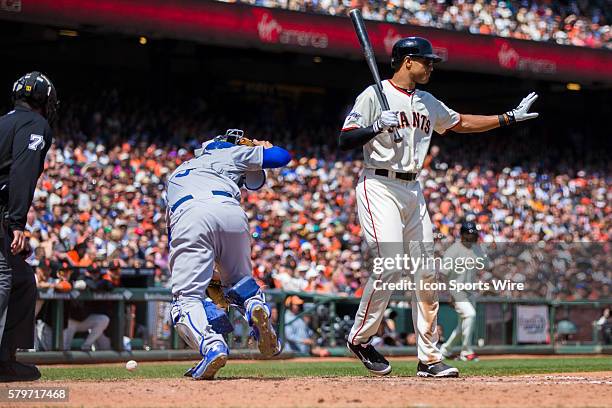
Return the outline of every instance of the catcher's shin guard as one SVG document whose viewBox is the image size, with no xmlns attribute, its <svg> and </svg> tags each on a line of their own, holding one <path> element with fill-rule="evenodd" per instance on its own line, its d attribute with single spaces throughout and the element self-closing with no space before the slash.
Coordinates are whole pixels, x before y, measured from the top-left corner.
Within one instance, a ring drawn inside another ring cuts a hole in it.
<svg viewBox="0 0 612 408">
<path fill-rule="evenodd" d="M 264 294 L 255 280 L 252 277 L 248 276 L 243 278 L 231 287 L 227 294 L 228 300 L 242 312 L 252 330 L 251 333 L 258 343 L 258 347 L 261 353 L 267 357 L 271 357 L 280 353 L 281 349 L 281 344 L 270 320 L 270 310 L 266 303 Z"/>
<path fill-rule="evenodd" d="M 263 294 L 257 282 L 251 276 L 245 276 L 228 290 L 226 296 L 230 303 L 239 309 L 244 315 L 246 307 L 246 303 L 250 298 L 259 297 L 264 301 Z"/>
<path fill-rule="evenodd" d="M 274 329 L 270 320 L 270 309 L 266 304 L 258 299 L 251 299 L 251 301 L 247 303 L 246 314 L 248 322 L 252 329 L 251 333 L 258 343 L 258 347 L 261 353 L 266 357 L 272 357 L 281 353 L 281 344 Z"/>
<path fill-rule="evenodd" d="M 204 356 L 206 350 L 211 343 L 220 342 L 226 344 L 222 334 L 232 330 L 232 326 L 225 312 L 217 308 L 212 302 L 194 298 L 189 298 L 181 297 L 173 302 L 171 310 L 172 321 L 181 338 L 192 348 L 199 351 L 200 355 Z"/>
<path fill-rule="evenodd" d="M 207 319 L 213 330 L 217 333 L 222 334 L 226 334 L 232 332 L 234 328 L 228 316 L 225 311 L 217 306 L 213 301 L 207 299 L 202 302 L 203 304 Z"/>
<path fill-rule="evenodd" d="M 227 296 L 231 303 L 237 307 L 242 312 L 251 328 L 251 333 L 258 343 L 258 347 L 261 353 L 268 358 L 281 353 L 281 344 L 270 320 L 270 310 L 266 303 L 264 294 L 255 280 L 251 277 L 244 277 L 238 282 L 228 291 Z"/>
</svg>

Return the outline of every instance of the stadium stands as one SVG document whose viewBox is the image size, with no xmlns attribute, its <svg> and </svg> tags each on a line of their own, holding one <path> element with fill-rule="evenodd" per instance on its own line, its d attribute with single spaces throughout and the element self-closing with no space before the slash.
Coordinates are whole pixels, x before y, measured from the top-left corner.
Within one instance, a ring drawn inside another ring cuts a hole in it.
<svg viewBox="0 0 612 408">
<path fill-rule="evenodd" d="M 523 0 L 519 1 L 489 0 L 355 0 L 348 1 L 330 0 L 219 0 L 231 3 L 240 2 L 258 6 L 332 15 L 348 15 L 348 11 L 353 8 L 361 8 L 365 19 L 404 24 L 409 24 L 453 30 L 467 31 L 473 34 L 491 35 L 537 41 L 547 41 L 559 44 L 612 49 L 612 35 L 610 31 L 611 10 L 606 0 L 590 1 L 543 1 Z"/>
<path fill-rule="evenodd" d="M 157 268 L 156 279 L 160 285 L 168 280 L 167 259 L 168 255 L 163 196 L 164 180 L 181 161 L 191 157 L 192 147 L 223 129 L 219 125 L 161 111 L 136 110 L 126 104 L 120 109 L 111 102 L 119 97 L 110 91 L 99 109 L 85 109 L 81 103 L 65 107 L 57 138 L 47 157 L 47 169 L 42 177 L 28 221 L 37 265 L 51 264 L 57 271 L 62 263 L 86 267 L 95 262 L 105 267 L 112 263 L 124 267 Z M 483 139 L 469 145 L 443 138 L 439 147 L 433 146 L 422 179 L 437 240 L 448 242 L 457 234 L 457 222 L 466 217 L 474 218 L 482 227 L 481 236 L 484 242 L 514 242 L 531 243 L 538 254 L 551 254 L 550 248 L 579 255 L 586 250 L 578 242 L 604 243 L 610 240 L 612 213 L 610 205 L 609 168 L 602 156 L 588 156 L 569 144 L 565 151 L 544 153 L 546 141 L 515 139 L 491 143 Z M 361 253 L 360 228 L 356 217 L 354 188 L 362 163 L 336 154 L 333 146 L 337 129 L 315 130 L 327 135 L 331 145 L 317 150 L 306 146 L 304 137 L 295 133 L 261 132 L 278 135 L 273 140 L 292 149 L 295 158 L 287 168 L 269 173 L 267 186 L 260 191 L 244 193 L 242 202 L 250 220 L 253 242 L 254 274 L 269 286 L 285 289 L 360 295 L 360 288 L 368 275 Z M 609 296 L 610 272 L 602 267 L 605 258 L 589 255 L 592 264 L 579 270 L 569 268 L 567 276 L 524 263 L 512 268 L 501 265 L 497 273 L 502 277 L 532 282 L 531 289 L 519 295 L 568 298 Z M 594 243 L 589 250 L 598 255 L 605 248 Z M 573 290 L 579 280 L 584 293 Z M 554 243 L 542 248 L 536 246 L 537 242 Z M 245 123 L 247 129 L 257 129 L 259 125 Z"/>
</svg>

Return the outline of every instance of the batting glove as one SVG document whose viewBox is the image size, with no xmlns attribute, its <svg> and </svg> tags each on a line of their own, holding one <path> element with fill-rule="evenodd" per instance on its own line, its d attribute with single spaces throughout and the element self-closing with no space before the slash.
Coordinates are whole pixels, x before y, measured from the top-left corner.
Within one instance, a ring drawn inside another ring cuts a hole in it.
<svg viewBox="0 0 612 408">
<path fill-rule="evenodd" d="M 396 111 L 386 110 L 388 111 L 383 111 L 377 121 L 372 125 L 373 129 L 376 134 L 389 131 L 398 126 L 399 126 L 398 112 Z"/>
<path fill-rule="evenodd" d="M 506 113 L 509 119 L 509 124 L 536 118 L 540 115 L 537 113 L 530 113 L 528 112 L 531 106 L 539 96 L 535 92 L 531 92 L 527 97 L 523 98 L 518 107 Z"/>
</svg>

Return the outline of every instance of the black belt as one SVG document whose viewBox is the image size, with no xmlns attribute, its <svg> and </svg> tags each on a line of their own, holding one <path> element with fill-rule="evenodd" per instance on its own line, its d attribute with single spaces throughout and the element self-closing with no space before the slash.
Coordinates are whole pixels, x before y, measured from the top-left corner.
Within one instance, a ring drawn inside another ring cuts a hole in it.
<svg viewBox="0 0 612 408">
<path fill-rule="evenodd" d="M 417 173 L 409 173 L 395 172 L 395 176 L 394 178 L 400 179 L 406 181 L 412 181 L 416 180 L 417 176 Z M 389 177 L 390 177 L 389 172 L 387 169 L 375 169 L 375 174 L 380 176 Z"/>
</svg>

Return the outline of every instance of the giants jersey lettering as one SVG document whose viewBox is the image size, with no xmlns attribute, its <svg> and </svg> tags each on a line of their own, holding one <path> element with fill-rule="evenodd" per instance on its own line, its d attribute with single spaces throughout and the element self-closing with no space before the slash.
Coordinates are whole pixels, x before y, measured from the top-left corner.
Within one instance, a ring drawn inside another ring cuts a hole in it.
<svg viewBox="0 0 612 408">
<path fill-rule="evenodd" d="M 398 130 L 403 139 L 401 143 L 394 143 L 392 133 L 384 132 L 375 137 L 363 147 L 365 168 L 379 168 L 403 172 L 418 172 L 422 167 L 430 142 L 433 130 L 441 134 L 458 123 L 460 119 L 459 114 L 448 107 L 427 92 L 418 90 L 409 93 L 397 87 L 386 79 L 382 82 L 384 93 L 389 103 L 390 110 L 399 111 L 400 128 Z M 382 110 L 374 89 L 371 85 L 358 96 L 352 110 L 344 122 L 343 131 L 358 128 L 371 126 L 381 114 Z"/>
</svg>

